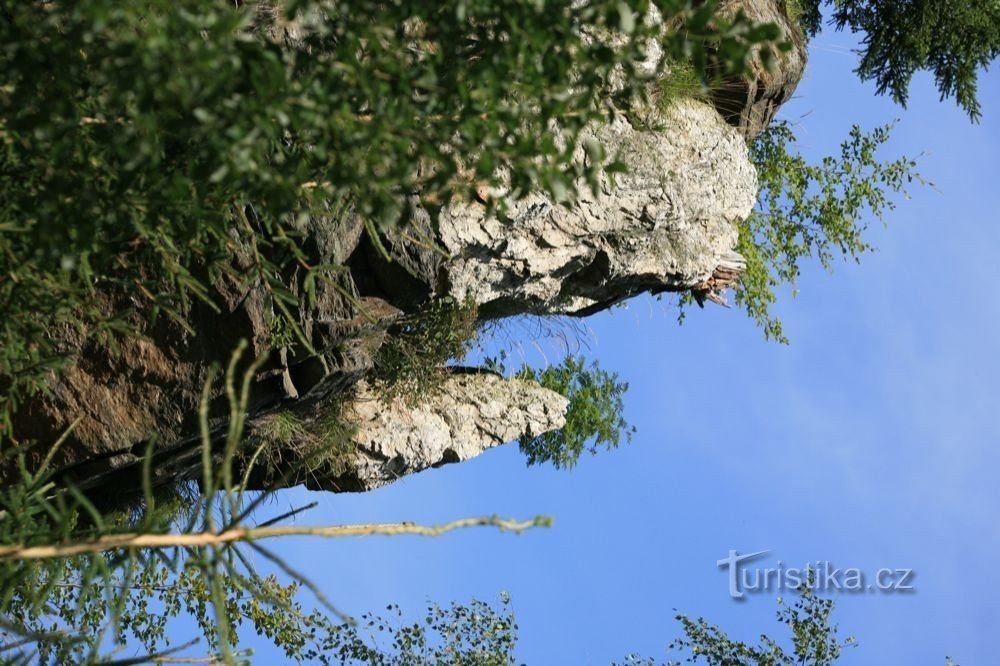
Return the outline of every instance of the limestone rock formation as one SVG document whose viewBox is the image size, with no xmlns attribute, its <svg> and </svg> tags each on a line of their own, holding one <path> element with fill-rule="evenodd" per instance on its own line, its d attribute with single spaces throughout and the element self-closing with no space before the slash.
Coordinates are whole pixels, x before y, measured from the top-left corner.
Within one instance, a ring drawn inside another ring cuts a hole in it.
<svg viewBox="0 0 1000 666">
<path fill-rule="evenodd" d="M 113 351 L 92 341 L 84 345 L 70 333 L 52 332 L 76 362 L 44 394 L 23 406 L 13 424 L 16 436 L 40 443 L 27 452 L 27 466 L 37 465 L 67 426 L 77 424 L 52 462 L 84 489 L 140 488 L 141 460 L 149 441 L 155 442 L 155 484 L 197 475 L 200 463 L 197 408 L 211 366 L 226 365 L 238 339 L 250 345 L 239 369 L 266 352 L 269 359 L 253 378 L 247 412 L 249 430 L 260 432 L 275 415 L 288 412 L 301 422 L 307 443 L 315 442 L 322 415 L 334 404 L 359 427 L 349 450 L 336 454 L 336 465 L 282 480 L 335 490 L 366 490 L 422 469 L 469 458 L 494 445 L 561 426 L 566 401 L 536 385 L 481 374 L 449 378 L 439 393 L 417 407 L 378 402 L 366 384 L 377 351 L 401 320 L 437 298 L 473 299 L 483 319 L 526 313 L 584 316 L 643 292 L 691 291 L 699 301 L 724 302 L 721 292 L 736 285 L 744 263 L 736 251 L 736 222 L 751 213 L 758 187 L 745 140 L 764 127 L 800 78 L 806 52 L 797 45 L 773 73 L 756 67 L 750 76 L 719 92 L 710 103 L 682 99 L 666 110 L 624 115 L 584 136 L 627 164 L 629 171 L 567 206 L 539 193 L 506 202 L 499 215 L 489 215 L 483 202 L 460 202 L 445 207 L 433 222 L 419 211 L 408 234 L 384 233 L 376 242 L 365 234 L 363 222 L 348 209 L 312 218 L 303 229 L 310 265 L 338 267 L 316 283 L 315 301 L 293 313 L 309 345 L 283 335 L 272 294 L 260 280 L 221 280 L 214 286 L 214 307 L 195 304 L 186 326 L 137 311 L 131 324 L 144 334 Z M 778 21 L 793 33 L 778 0 L 748 0 L 737 4 L 755 19 Z M 230 409 L 218 385 L 207 413 L 214 435 L 224 432 Z M 304 293 L 303 276 L 294 265 L 281 279 L 285 291 L 297 297 Z M 250 254 L 236 249 L 233 275 L 251 272 Z M 253 476 L 257 488 L 274 484 L 274 474 Z M 107 293 L 108 311 L 119 309 L 123 296 Z M 289 444 L 286 455 L 292 461 L 309 449 Z M 236 214 L 254 217 L 252 205 Z M 0 483 L 9 471 L 0 462 Z M 234 230 L 234 247 L 243 242 Z M 390 260 L 376 246 L 387 247 Z"/>
<path fill-rule="evenodd" d="M 506 380 L 489 373 L 452 375 L 433 395 L 413 406 L 399 399 L 387 402 L 363 383 L 342 414 L 344 422 L 357 428 L 351 438 L 356 447 L 344 465 L 349 470 L 337 478 L 314 481 L 306 479 L 306 486 L 335 490 L 369 490 L 430 467 L 471 459 L 489 448 L 515 440 L 524 435 L 538 435 L 564 426 L 568 402 L 566 398 L 533 382 L 515 379 Z"/>
<path fill-rule="evenodd" d="M 642 292 L 684 291 L 708 279 L 722 262 L 739 260 L 734 254 L 737 232 L 734 222 L 749 215 L 757 195 L 756 173 L 748 158 L 746 143 L 709 105 L 682 99 L 661 116 L 647 119 L 655 129 L 636 127 L 624 116 L 590 134 L 611 154 L 618 154 L 630 170 L 613 184 L 603 179 L 601 192 L 583 195 L 576 206 L 564 207 L 538 194 L 510 203 L 502 219 L 485 217 L 481 204 L 446 208 L 439 224 L 440 243 L 452 256 L 439 267 L 438 290 L 460 299 L 471 295 L 488 315 L 520 313 L 583 315 Z"/>
<path fill-rule="evenodd" d="M 248 359 L 269 351 L 269 362 L 257 373 L 248 407 L 251 424 L 281 409 L 305 418 L 332 402 L 343 403 L 371 368 L 375 352 L 402 312 L 418 310 L 428 300 L 448 296 L 473 299 L 486 318 L 524 313 L 585 315 L 642 292 L 694 290 L 702 296 L 733 285 L 733 279 L 713 281 L 721 267 L 736 276 L 741 266 L 734 222 L 751 212 L 757 184 L 744 139 L 707 104 L 682 100 L 661 116 L 617 120 L 590 135 L 627 164 L 629 173 L 567 207 L 537 194 L 509 203 L 502 216 L 489 216 L 481 203 L 462 203 L 445 208 L 433 229 L 425 219 L 423 234 L 439 246 L 438 251 L 388 233 L 383 240 L 395 259 L 389 263 L 372 247 L 352 214 L 313 219 L 307 229 L 317 264 L 340 264 L 349 267 L 318 288 L 316 306 L 299 312 L 298 320 L 315 353 L 275 340 L 275 310 L 267 290 L 257 283 L 217 284 L 219 314 L 198 305 L 192 315 L 195 335 L 186 334 L 167 322 L 145 323 L 146 338 L 127 342 L 117 355 L 95 346 L 82 349 L 78 361 L 47 396 L 25 408 L 17 425 L 23 436 L 50 443 L 75 419 L 81 419 L 56 460 L 77 483 L 90 487 L 111 483 L 138 488 L 138 463 L 150 438 L 156 438 L 158 482 L 197 474 L 197 421 L 199 397 L 211 363 L 225 364 L 237 340 L 249 340 Z M 368 451 L 342 471 L 294 479 L 322 488 L 366 489 L 385 483 L 393 476 L 469 457 L 489 446 L 558 426 L 558 396 L 517 383 L 482 377 L 454 381 L 421 412 L 381 408 L 366 413 L 363 401 L 347 405 L 363 423 L 357 451 Z M 223 427 L 229 411 L 223 394 L 217 389 L 209 414 L 214 427 Z M 289 292 L 301 293 L 298 276 L 285 279 Z M 505 398 L 486 402 L 489 392 Z M 28 457 L 42 458 L 44 448 Z"/>
<path fill-rule="evenodd" d="M 237 478 L 248 478 L 250 487 L 269 490 L 298 485 L 336 492 L 359 492 L 378 488 L 410 474 L 475 457 L 486 450 L 526 436 L 538 435 L 564 426 L 568 399 L 531 381 L 504 378 L 488 372 L 450 374 L 434 392 L 416 401 L 387 397 L 362 380 L 339 392 L 332 401 L 292 401 L 252 417 L 247 421 L 245 443 L 232 465 Z M 98 491 L 112 485 L 116 493 L 127 496 L 142 493 L 141 454 L 126 450 L 116 456 L 115 464 L 100 469 L 92 461 L 89 473 L 76 476 L 84 490 Z M 203 444 L 196 436 L 156 450 L 152 467 L 154 486 L 179 478 L 199 479 Z"/>
</svg>

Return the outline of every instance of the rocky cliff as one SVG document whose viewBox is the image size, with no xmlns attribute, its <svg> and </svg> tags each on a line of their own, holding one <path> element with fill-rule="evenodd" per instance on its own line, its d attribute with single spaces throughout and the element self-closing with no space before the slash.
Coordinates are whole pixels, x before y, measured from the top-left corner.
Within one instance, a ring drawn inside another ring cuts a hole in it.
<svg viewBox="0 0 1000 666">
<path fill-rule="evenodd" d="M 198 470 L 198 413 L 201 393 L 211 364 L 226 362 L 238 339 L 249 340 L 248 359 L 268 353 L 268 362 L 254 375 L 247 409 L 249 440 L 282 447 L 270 468 L 250 475 L 255 488 L 301 483 L 329 490 L 368 490 L 412 472 L 470 458 L 494 445 L 561 427 L 566 399 L 531 382 L 505 380 L 487 373 L 449 377 L 433 395 L 415 406 L 378 396 L 366 381 L 379 348 L 403 317 L 444 296 L 474 303 L 483 319 L 527 313 L 584 316 L 640 293 L 693 291 L 700 300 L 722 300 L 722 290 L 735 284 L 743 263 L 735 252 L 736 222 L 749 214 L 756 198 L 756 174 L 745 141 L 762 128 L 801 76 L 805 53 L 796 51 L 774 72 L 759 69 L 707 103 L 683 99 L 664 110 L 648 109 L 643 117 L 621 115 L 609 125 L 591 128 L 588 137 L 625 161 L 630 172 L 565 206 L 539 194 L 505 202 L 499 215 L 490 215 L 484 202 L 465 202 L 445 207 L 435 223 L 419 215 L 405 233 L 385 233 L 376 242 L 364 233 L 364 223 L 349 210 L 311 219 L 305 231 L 314 264 L 343 266 L 317 285 L 316 307 L 301 307 L 295 316 L 312 349 L 279 335 L 277 314 L 267 288 L 258 282 L 218 282 L 215 309 L 195 305 L 188 323 L 194 335 L 162 319 L 151 325 L 139 312 L 133 322 L 145 337 L 126 341 L 113 352 L 92 342 L 83 345 L 67 333 L 62 342 L 78 359 L 45 396 L 25 406 L 16 417 L 15 433 L 38 442 L 52 442 L 73 422 L 76 424 L 55 461 L 84 488 L 139 488 L 139 460 L 154 440 L 156 483 L 166 484 Z M 317 448 L 327 441 L 322 430 L 333 412 L 347 433 L 332 455 L 317 457 Z M 225 396 L 218 388 L 208 409 L 213 431 L 223 431 L 229 414 Z M 774 1 L 742 3 L 792 30 Z M 291 294 L 302 294 L 302 277 L 293 271 L 281 279 Z M 39 462 L 47 449 L 42 444 L 29 455 L 28 465 Z M 249 266 L 249 257 L 237 252 L 234 267 Z M 116 294 L 107 294 L 109 309 L 116 305 Z M 504 199 L 503 190 L 482 195 Z M 240 214 L 254 216 L 250 205 Z"/>
</svg>

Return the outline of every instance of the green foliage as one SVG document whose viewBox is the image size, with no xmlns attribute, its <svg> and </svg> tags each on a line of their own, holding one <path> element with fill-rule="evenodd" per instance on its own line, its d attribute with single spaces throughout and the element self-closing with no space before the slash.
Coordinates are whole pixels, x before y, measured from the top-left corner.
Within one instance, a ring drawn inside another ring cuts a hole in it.
<svg viewBox="0 0 1000 666">
<path fill-rule="evenodd" d="M 452 604 L 446 608 L 435 605 L 428 606 L 424 620 L 401 625 L 402 612 L 397 605 L 389 605 L 386 610 L 394 616 L 389 618 L 369 614 L 363 615 L 357 625 L 343 625 L 333 644 L 329 646 L 330 654 L 339 656 L 343 663 L 356 663 L 374 666 L 429 666 L 443 664 L 458 666 L 513 666 L 517 627 L 509 607 L 509 597 L 502 592 L 500 608 L 475 599 L 468 605 Z M 371 636 L 366 640 L 360 633 L 366 629 Z M 388 645 L 379 645 L 379 638 L 384 636 Z"/>
<path fill-rule="evenodd" d="M 609 450 L 617 448 L 623 439 L 629 442 L 636 429 L 628 425 L 623 416 L 623 396 L 629 385 L 618 381 L 617 375 L 601 369 L 595 361 L 589 367 L 583 357 L 569 355 L 558 365 L 551 365 L 539 371 L 526 365 L 516 376 L 536 382 L 564 396 L 570 400 L 564 428 L 539 435 L 525 435 L 519 442 L 521 451 L 526 454 L 529 466 L 548 462 L 557 468 L 573 468 L 584 451 L 595 454 L 602 448 Z"/>
<path fill-rule="evenodd" d="M 300 418 L 292 411 L 279 411 L 260 420 L 258 425 L 254 429 L 254 433 L 264 441 L 279 447 L 287 446 L 304 436 L 306 431 L 302 424 Z"/>
<path fill-rule="evenodd" d="M 819 5 L 814 3 L 809 0 L 784 0 L 784 7 L 785 13 L 793 25 L 797 27 L 805 34 L 816 34 L 811 26 L 817 25 L 821 20 L 819 13 Z"/>
<path fill-rule="evenodd" d="M 391 627 L 389 622 L 365 615 L 359 624 L 342 616 L 319 594 L 320 608 L 308 608 L 301 602 L 303 588 L 318 593 L 304 578 L 283 585 L 274 575 L 259 576 L 247 556 L 235 548 L 214 549 L 191 547 L 145 552 L 116 552 L 39 561 L 0 561 L 0 650 L 6 663 L 65 664 L 104 662 L 127 650 L 145 652 L 135 663 L 144 663 L 170 655 L 210 654 L 213 663 L 248 663 L 253 651 L 239 648 L 246 635 L 265 637 L 281 650 L 288 663 L 344 664 L 349 663 L 384 664 L 503 664 L 510 664 L 516 629 L 512 615 L 476 601 L 467 606 L 429 607 L 425 621 L 402 627 Z M 49 514 L 32 510 L 19 515 L 10 512 L 16 508 L 40 509 L 40 498 L 24 496 L 25 487 L 3 491 L 0 502 L 4 512 L 0 527 L 5 544 L 33 533 L 44 544 L 53 527 Z M 143 529 L 154 533 L 171 527 L 184 529 L 175 511 L 150 504 L 142 514 Z M 68 534 L 79 535 L 74 517 L 87 510 L 72 500 L 56 507 Z M 130 525 L 122 514 L 103 522 L 98 533 L 107 534 Z M 392 634 L 392 646 L 380 646 L 374 636 L 367 640 L 360 632 L 375 628 Z M 273 562 L 294 579 L 297 575 L 261 545 L 250 544 L 250 549 Z M 218 519 L 227 520 L 226 502 L 202 506 Z M 201 512 L 188 521 L 187 530 L 210 516 Z M 191 623 L 199 632 L 189 641 Z"/>
<path fill-rule="evenodd" d="M 105 662 L 126 649 L 147 651 L 129 664 L 156 661 L 203 644 L 198 659 L 215 663 L 243 663 L 252 652 L 238 648 L 248 630 L 272 640 L 290 662 L 339 663 L 329 652 L 343 632 L 341 625 L 351 621 L 336 610 L 319 590 L 261 544 L 249 541 L 152 549 L 120 548 L 95 553 L 38 559 L 0 557 L 0 653 L 11 663 L 69 664 Z M 124 511 L 102 512 L 68 480 L 56 484 L 48 465 L 62 441 L 57 443 L 37 472 L 29 472 L 18 449 L 4 453 L 19 459 L 22 474 L 16 481 L 0 487 L 0 545 L 28 547 L 87 542 L 123 533 L 150 535 L 208 535 L 231 529 L 241 530 L 270 495 L 246 492 L 237 472 L 244 468 L 246 476 L 260 460 L 239 461 L 250 385 L 261 360 L 247 368 L 240 379 L 236 374 L 245 343 L 234 353 L 223 380 L 232 413 L 219 450 L 214 449 L 209 427 L 207 404 L 220 369 L 211 368 L 200 406 L 202 445 L 201 494 L 193 497 L 159 492 L 152 485 L 152 446 L 146 452 L 142 502 Z M 295 440 L 305 429 L 298 417 L 280 412 L 260 429 L 274 439 Z M 292 580 L 284 585 L 273 575 L 260 576 L 244 549 L 251 551 Z M 317 609 L 306 608 L 300 600 L 302 587 L 314 595 Z M 191 619 L 201 635 L 180 644 L 175 642 L 189 630 Z M 260 523 L 266 527 L 301 512 L 305 506 Z M 321 432 L 329 431 L 329 417 L 319 420 Z"/>
<path fill-rule="evenodd" d="M 270 292 L 275 308 L 308 347 L 295 322 L 299 301 L 281 282 L 282 269 L 294 264 L 304 274 L 305 298 L 311 304 L 316 279 L 326 279 L 332 267 L 312 265 L 299 241 L 313 218 L 347 206 L 365 219 L 368 229 L 405 223 L 418 204 L 434 216 L 440 206 L 506 174 L 513 197 L 540 190 L 564 201 L 574 200 L 579 177 L 593 184 L 609 162 L 573 160 L 579 131 L 644 97 L 646 81 L 637 68 L 649 39 L 660 40 L 667 55 L 707 65 L 707 44 L 719 49 L 722 72 L 742 70 L 743 57 L 754 44 L 778 38 L 774 29 L 716 17 L 714 2 L 694 7 L 683 0 L 656 1 L 665 17 L 685 23 L 686 31 L 661 34 L 645 18 L 652 5 L 644 0 L 548 1 L 288 1 L 282 13 L 274 3 L 208 2 L 201 0 L 7 2 L 0 18 L 0 187 L 0 410 L 5 420 L 25 395 L 43 386 L 80 345 L 60 346 L 49 333 L 56 328 L 86 340 L 135 333 L 135 320 L 168 316 L 192 333 L 185 316 L 194 298 L 211 305 L 217 281 L 261 285 Z M 236 268 L 236 254 L 252 259 Z M 284 39 L 284 26 L 294 27 L 295 35 Z"/>
<path fill-rule="evenodd" d="M 274 348 L 291 347 L 297 340 L 297 336 L 293 326 L 289 323 L 288 319 L 281 316 L 273 316 L 269 323 L 269 332 L 270 343 Z"/>
<path fill-rule="evenodd" d="M 218 640 L 225 640 L 233 658 L 243 662 L 252 652 L 238 649 L 240 637 L 248 632 L 269 638 L 290 662 L 337 663 L 316 659 L 323 651 L 323 641 L 339 633 L 338 624 L 319 611 L 306 611 L 296 599 L 300 586 L 296 583 L 282 586 L 274 576 L 256 577 L 251 571 L 221 571 L 208 577 L 200 559 L 178 550 L 155 556 L 132 558 L 73 558 L 58 560 L 36 568 L 23 582 L 48 590 L 44 605 L 34 604 L 32 587 L 19 587 L 5 602 L 4 626 L 0 631 L 0 638 L 6 641 L 18 635 L 34 639 L 27 642 L 37 653 L 21 651 L 21 657 L 39 664 L 89 663 L 110 658 L 125 647 L 154 655 L 189 649 L 200 643 L 202 652 L 219 655 L 223 650 Z M 212 581 L 217 578 L 223 592 L 225 613 L 232 631 L 222 639 L 213 608 Z M 201 639 L 178 641 L 183 618 L 189 619 L 198 629 Z M 113 648 L 103 654 L 99 648 Z"/>
<path fill-rule="evenodd" d="M 864 237 L 869 216 L 880 219 L 895 206 L 891 193 L 906 193 L 906 186 L 919 178 L 913 160 L 905 157 L 880 162 L 876 151 L 889 140 L 891 126 L 879 127 L 868 133 L 855 126 L 841 146 L 840 155 L 824 157 L 819 163 L 811 163 L 793 151 L 795 137 L 788 123 L 777 122 L 763 132 L 751 146 L 751 156 L 757 168 L 761 189 L 757 207 L 751 216 L 739 224 L 738 249 L 748 263 L 735 299 L 764 329 L 766 336 L 785 342 L 780 321 L 771 316 L 769 308 L 776 299 L 774 288 L 786 283 L 794 285 L 805 259 L 816 258 L 828 269 L 836 256 L 857 260 L 858 256 L 872 249 Z"/>
<path fill-rule="evenodd" d="M 797 666 L 804 663 L 813 666 L 828 666 L 836 662 L 845 647 L 857 645 L 854 638 L 840 639 L 837 635 L 838 627 L 829 621 L 835 604 L 832 600 L 821 598 L 808 586 L 802 586 L 798 599 L 790 607 L 780 598 L 777 618 L 791 633 L 791 652 L 773 639 L 761 634 L 759 646 L 730 639 L 723 630 L 701 618 L 694 620 L 682 614 L 675 618 L 681 623 L 685 637 L 672 642 L 668 648 L 688 654 L 686 662 L 722 666 L 741 664 L 760 666 Z"/>
<path fill-rule="evenodd" d="M 786 649 L 777 641 L 762 633 L 758 645 L 733 640 L 719 627 L 708 623 L 704 618 L 693 619 L 683 614 L 676 615 L 685 635 L 669 644 L 668 649 L 684 654 L 683 663 L 702 663 L 712 666 L 829 666 L 839 658 L 844 647 L 856 646 L 855 638 L 839 639 L 837 635 L 838 629 L 830 620 L 834 605 L 833 601 L 818 597 L 810 586 L 804 586 L 799 589 L 799 598 L 790 607 L 779 597 L 777 619 L 788 628 L 791 634 L 791 650 Z M 630 655 L 621 666 L 656 666 L 657 662 L 651 658 Z M 681 662 L 670 660 L 666 666 L 680 666 Z"/>
<path fill-rule="evenodd" d="M 322 613 L 305 613 L 295 601 L 297 574 L 260 545 L 250 544 L 252 551 L 273 562 L 295 580 L 288 586 L 258 575 L 244 553 L 229 543 L 221 547 L 195 546 L 156 550 L 127 549 L 38 560 L 0 558 L 0 640 L 6 657 L 14 663 L 66 664 L 103 662 L 130 646 L 148 651 L 136 664 L 192 647 L 199 639 L 171 647 L 173 619 L 183 616 L 194 620 L 212 657 L 231 663 L 245 654 L 236 649 L 241 626 L 270 637 L 291 659 L 306 660 L 303 652 L 321 629 L 333 633 L 335 624 Z M 3 455 L 17 457 L 22 475 L 0 487 L 0 544 L 29 547 L 100 538 L 125 532 L 151 534 L 214 532 L 218 527 L 241 526 L 267 496 L 245 494 L 233 470 L 247 406 L 249 383 L 257 368 L 252 364 L 240 382 L 235 374 L 244 345 L 234 354 L 223 382 L 233 404 L 220 456 L 212 455 L 208 424 L 208 399 L 218 369 L 211 370 L 201 406 L 203 446 L 202 494 L 195 497 L 156 491 L 152 482 L 152 448 L 147 449 L 142 502 L 123 511 L 102 512 L 68 480 L 56 484 L 48 465 L 63 441 L 55 443 L 46 460 L 35 473 L 27 470 L 21 450 L 13 449 Z M 336 611 L 320 596 L 318 600 L 334 615 Z"/>
<path fill-rule="evenodd" d="M 398 397 L 411 401 L 419 399 L 435 389 L 446 376 L 445 363 L 463 358 L 469 351 L 476 337 L 477 309 L 475 302 L 470 299 L 463 302 L 447 297 L 430 301 L 418 312 L 405 318 L 391 330 L 376 355 L 373 377 L 380 392 L 390 398 Z"/>
<path fill-rule="evenodd" d="M 980 117 L 981 111 L 977 96 L 979 71 L 987 66 L 1000 55 L 1000 4 L 993 1 L 945 0 L 839 0 L 832 5 L 831 23 L 838 28 L 864 33 L 861 60 L 856 70 L 861 80 L 874 80 L 879 94 L 890 93 L 895 101 L 905 106 L 912 77 L 919 71 L 931 71 L 942 99 L 953 97 L 974 121 Z M 803 26 L 814 36 L 822 27 L 822 0 L 795 0 L 803 5 Z"/>
<path fill-rule="evenodd" d="M 686 662 L 723 666 L 735 663 L 760 666 L 796 666 L 803 663 L 812 666 L 828 666 L 836 662 L 844 647 L 854 646 L 857 642 L 852 638 L 841 640 L 837 635 L 837 627 L 829 621 L 834 606 L 833 601 L 819 597 L 808 587 L 803 587 L 799 598 L 790 607 L 780 598 L 777 619 L 790 630 L 792 648 L 790 652 L 773 639 L 762 634 L 759 645 L 753 645 L 730 639 L 723 630 L 701 618 L 695 620 L 680 614 L 676 618 L 681 624 L 686 637 L 671 642 L 670 649 L 689 653 Z"/>
</svg>

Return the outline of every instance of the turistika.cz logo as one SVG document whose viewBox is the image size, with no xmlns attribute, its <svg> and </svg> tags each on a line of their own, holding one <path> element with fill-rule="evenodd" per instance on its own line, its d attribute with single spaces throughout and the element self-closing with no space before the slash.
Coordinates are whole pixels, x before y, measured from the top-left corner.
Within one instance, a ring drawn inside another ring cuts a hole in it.
<svg viewBox="0 0 1000 666">
<path fill-rule="evenodd" d="M 728 557 L 717 561 L 717 566 L 728 570 L 729 595 L 735 599 L 742 599 L 749 593 L 784 591 L 794 591 L 806 584 L 815 591 L 837 591 L 853 593 L 873 592 L 892 593 L 913 593 L 913 569 L 897 568 L 880 568 L 870 578 L 859 568 L 836 568 L 829 561 L 818 560 L 801 568 L 787 567 L 779 560 L 776 566 L 763 568 L 749 564 L 767 555 L 769 551 L 742 554 L 730 549 Z"/>
</svg>

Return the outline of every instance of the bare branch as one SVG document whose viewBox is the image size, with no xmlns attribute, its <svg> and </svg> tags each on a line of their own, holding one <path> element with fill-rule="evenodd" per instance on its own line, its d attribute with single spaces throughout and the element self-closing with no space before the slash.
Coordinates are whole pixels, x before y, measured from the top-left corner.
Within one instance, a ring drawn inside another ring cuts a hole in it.
<svg viewBox="0 0 1000 666">
<path fill-rule="evenodd" d="M 461 519 L 435 526 L 426 526 L 408 522 L 309 527 L 305 526 L 279 526 L 250 528 L 238 527 L 218 532 L 163 534 L 126 533 L 105 535 L 91 540 L 39 546 L 14 545 L 0 546 L 0 561 L 47 559 L 133 548 L 160 549 L 179 547 L 208 547 L 285 536 L 349 537 L 354 536 L 383 535 L 389 536 L 402 535 L 438 536 L 444 533 L 465 528 L 487 526 L 518 533 L 534 527 L 549 527 L 552 522 L 550 518 L 541 516 L 525 521 L 508 520 L 493 516 Z"/>
</svg>

